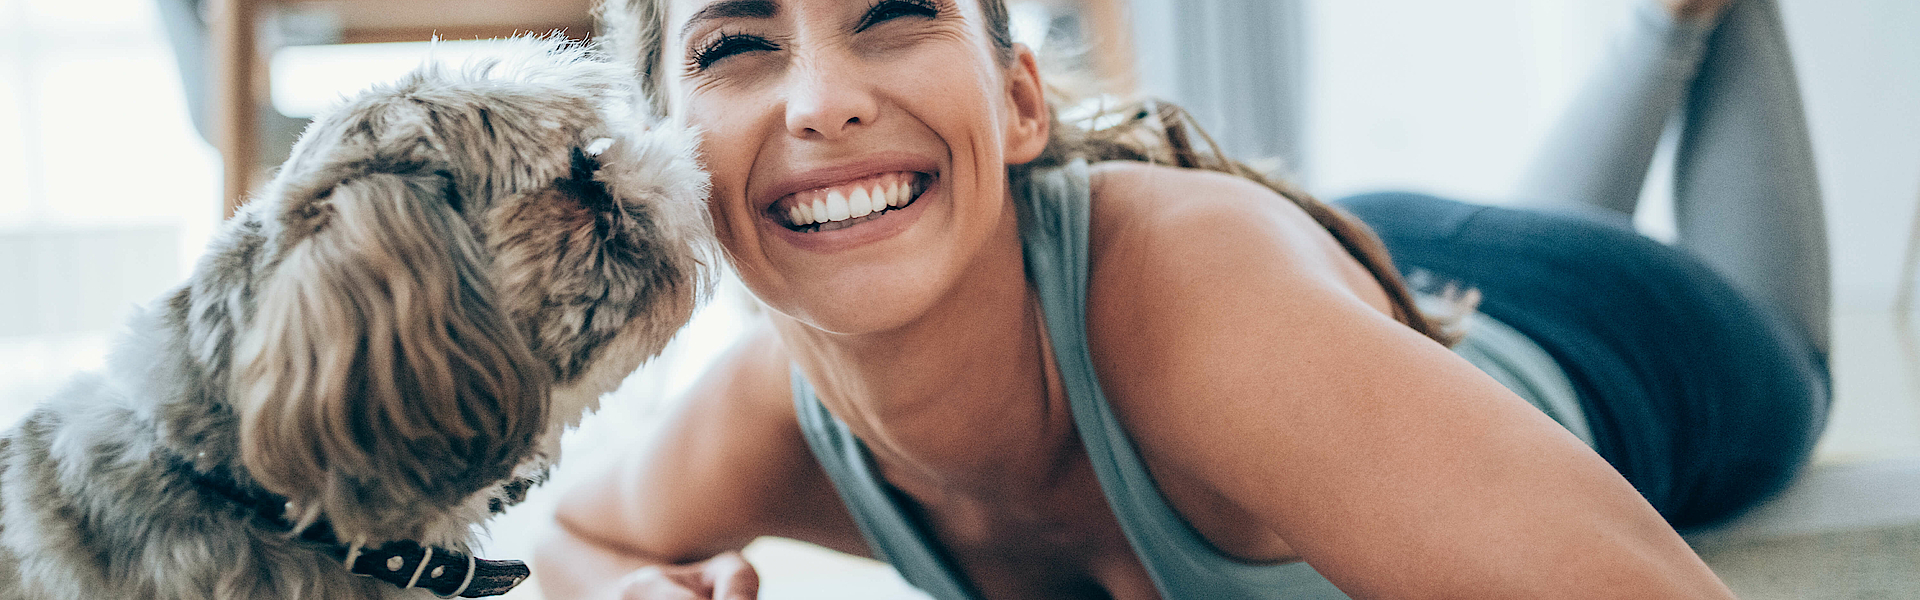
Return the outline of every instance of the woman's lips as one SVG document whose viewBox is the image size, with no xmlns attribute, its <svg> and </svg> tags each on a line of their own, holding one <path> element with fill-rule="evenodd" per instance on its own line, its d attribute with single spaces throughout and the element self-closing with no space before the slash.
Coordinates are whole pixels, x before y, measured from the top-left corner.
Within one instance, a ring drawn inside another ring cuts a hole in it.
<svg viewBox="0 0 1920 600">
<path fill-rule="evenodd" d="M 897 171 L 873 175 L 827 187 L 818 188 L 789 195 L 777 201 L 767 209 L 767 217 L 790 231 L 805 233 L 817 233 L 833 231 L 862 224 L 912 204 L 930 186 L 932 175 L 909 171 Z"/>
<path fill-rule="evenodd" d="M 773 237 L 784 241 L 785 245 L 804 252 L 830 254 L 853 250 L 894 237 L 912 228 L 931 206 L 938 206 L 945 201 L 945 187 L 940 176 L 908 171 L 913 176 L 910 181 L 902 181 L 902 186 L 912 194 L 904 206 L 891 206 L 868 216 L 790 228 L 791 206 L 783 208 L 787 215 L 777 215 L 773 208 L 760 212 L 761 218 L 756 220 L 760 229 Z M 781 198 L 782 201 L 797 202 L 797 198 Z M 868 193 L 871 203 L 872 190 L 869 186 Z"/>
</svg>

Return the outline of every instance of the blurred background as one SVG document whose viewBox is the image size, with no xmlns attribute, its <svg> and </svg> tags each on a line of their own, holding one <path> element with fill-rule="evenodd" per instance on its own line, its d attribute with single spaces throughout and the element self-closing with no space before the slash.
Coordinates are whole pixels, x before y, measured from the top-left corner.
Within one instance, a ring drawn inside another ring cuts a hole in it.
<svg viewBox="0 0 1920 600">
<path fill-rule="evenodd" d="M 490 51 L 483 39 L 522 30 L 592 34 L 583 0 L 0 0 L 0 425 L 8 426 L 77 371 L 99 368 L 126 313 L 184 280 L 230 200 L 279 162 L 306 119 L 340 96 L 397 76 L 426 59 L 459 63 Z M 1112 90 L 1167 97 L 1192 108 L 1233 153 L 1269 159 L 1324 198 L 1380 189 L 1410 189 L 1493 203 L 1502 203 L 1536 145 L 1639 0 L 1012 0 L 1016 36 L 1049 59 L 1100 76 Z M 1799 72 L 1826 199 L 1836 298 L 1836 410 L 1814 466 L 1794 489 L 1746 519 L 1692 540 L 1745 598 L 1884 598 L 1920 596 L 1920 331 L 1895 304 L 1920 214 L 1920 3 L 1909 0 L 1780 0 Z M 665 356 L 638 374 L 567 442 L 571 460 L 554 483 L 492 528 L 491 553 L 525 557 L 557 489 L 590 480 L 598 463 L 646 440 L 679 390 L 737 333 L 751 299 L 729 286 Z M 766 541 L 751 552 L 768 580 L 767 598 L 912 597 L 887 568 L 786 542 Z M 1670 236 L 1665 157 L 1649 179 L 1640 227 L 1655 237 Z"/>
</svg>

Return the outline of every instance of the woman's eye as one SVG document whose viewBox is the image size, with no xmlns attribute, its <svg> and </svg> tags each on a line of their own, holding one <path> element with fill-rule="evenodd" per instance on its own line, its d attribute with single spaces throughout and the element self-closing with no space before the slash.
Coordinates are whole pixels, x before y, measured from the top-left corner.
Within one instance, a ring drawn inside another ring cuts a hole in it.
<svg viewBox="0 0 1920 600">
<path fill-rule="evenodd" d="M 692 62 L 698 70 L 703 70 L 724 59 L 734 55 L 757 51 L 767 51 L 776 49 L 772 43 L 760 37 L 738 34 L 727 34 L 718 37 L 704 45 L 692 56 Z"/>
<path fill-rule="evenodd" d="M 938 7 L 930 0 L 879 0 L 864 15 L 856 31 L 861 31 L 892 19 L 911 16 L 916 17 L 931 18 L 939 16 Z"/>
</svg>

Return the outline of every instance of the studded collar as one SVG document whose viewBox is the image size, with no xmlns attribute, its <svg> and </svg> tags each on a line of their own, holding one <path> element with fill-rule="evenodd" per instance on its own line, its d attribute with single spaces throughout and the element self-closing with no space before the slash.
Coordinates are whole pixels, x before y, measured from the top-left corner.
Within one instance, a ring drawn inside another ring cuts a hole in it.
<svg viewBox="0 0 1920 600">
<path fill-rule="evenodd" d="M 241 486 L 223 467 L 203 472 L 185 458 L 168 452 L 171 466 L 182 473 L 198 487 L 234 504 L 237 509 L 268 529 L 283 532 L 339 562 L 353 574 L 377 579 L 404 589 L 422 588 L 442 597 L 482 598 L 504 594 L 529 577 L 530 569 L 521 561 L 480 559 L 469 554 L 434 546 L 424 546 L 412 540 L 393 541 L 376 548 L 340 541 L 330 524 L 322 519 L 295 533 L 295 523 L 288 518 L 286 499 L 264 491 Z M 532 485 L 532 480 L 511 482 L 510 488 L 522 490 Z M 496 502 L 495 512 L 502 508 Z"/>
</svg>

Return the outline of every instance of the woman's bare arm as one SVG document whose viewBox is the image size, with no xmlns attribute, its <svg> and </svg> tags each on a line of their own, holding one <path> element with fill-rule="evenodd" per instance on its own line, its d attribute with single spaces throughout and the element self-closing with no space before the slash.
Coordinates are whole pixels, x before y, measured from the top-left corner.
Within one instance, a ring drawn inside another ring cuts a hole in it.
<svg viewBox="0 0 1920 600">
<path fill-rule="evenodd" d="M 1368 279 L 1357 285 L 1343 251 L 1301 211 L 1256 184 L 1230 177 L 1155 167 L 1130 167 L 1104 172 L 1100 201 L 1140 207 L 1097 256 L 1090 311 L 1094 346 L 1108 395 L 1156 476 L 1195 481 L 1259 519 L 1325 576 L 1356 598 L 1731 598 L 1731 593 L 1617 472 L 1565 430 L 1453 353 L 1388 317 Z"/>
<path fill-rule="evenodd" d="M 604 475 L 567 492 L 556 512 L 556 529 L 536 552 L 535 564 L 543 590 L 551 599 L 591 597 L 645 566 L 701 561 L 739 549 L 761 534 L 789 537 L 856 554 L 865 554 L 864 542 L 799 433 L 787 380 L 786 358 L 771 330 L 764 327 L 729 350 L 704 377 L 647 450 L 623 457 Z"/>
</svg>

